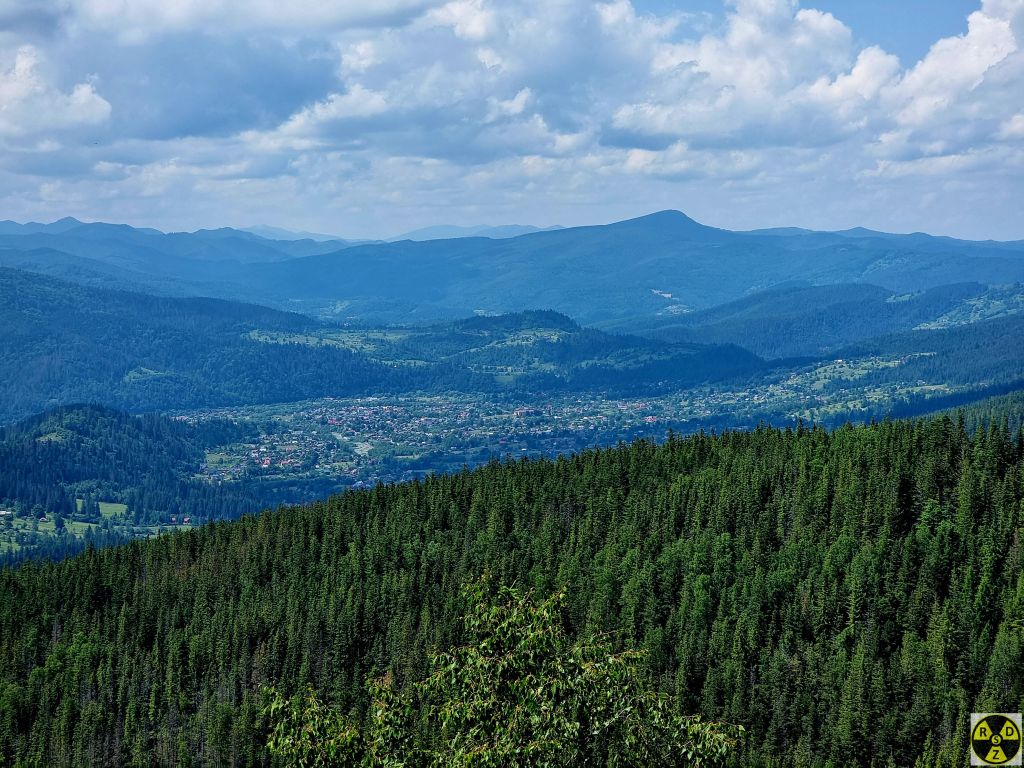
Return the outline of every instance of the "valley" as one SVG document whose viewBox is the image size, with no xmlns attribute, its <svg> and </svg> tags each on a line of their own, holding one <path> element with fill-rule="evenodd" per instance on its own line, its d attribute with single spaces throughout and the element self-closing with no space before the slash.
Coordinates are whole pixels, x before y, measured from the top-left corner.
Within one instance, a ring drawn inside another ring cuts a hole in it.
<svg viewBox="0 0 1024 768">
<path fill-rule="evenodd" d="M 406 481 L 508 459 L 555 457 L 599 446 L 642 439 L 661 442 L 670 431 L 678 435 L 755 427 L 760 423 L 838 425 L 892 416 L 916 416 L 975 401 L 989 394 L 1018 386 L 1012 382 L 991 388 L 949 383 L 946 378 L 916 379 L 917 372 L 906 373 L 936 353 L 919 351 L 902 357 L 882 356 L 833 360 L 777 370 L 739 385 L 707 385 L 641 397 L 618 397 L 598 392 L 417 392 L 168 412 L 174 423 L 215 432 L 231 424 L 230 440 L 219 438 L 203 447 L 189 465 L 172 471 L 177 480 L 230 491 L 248 499 L 242 507 L 198 504 L 187 509 L 165 497 L 153 500 L 130 516 L 116 499 L 128 498 L 122 490 L 99 493 L 100 504 L 110 511 L 100 520 L 64 510 L 69 523 L 59 532 L 45 501 L 0 535 L 0 554 L 9 562 L 46 553 L 71 552 L 92 540 L 100 544 L 154 535 L 183 526 L 186 516 L 195 524 L 265 507 L 308 502 L 345 490 Z"/>
</svg>

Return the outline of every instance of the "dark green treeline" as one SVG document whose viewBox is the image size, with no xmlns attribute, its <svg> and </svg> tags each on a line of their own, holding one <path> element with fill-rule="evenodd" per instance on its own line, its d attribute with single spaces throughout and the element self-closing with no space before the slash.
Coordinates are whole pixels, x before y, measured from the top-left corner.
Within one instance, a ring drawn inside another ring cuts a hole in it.
<svg viewBox="0 0 1024 768">
<path fill-rule="evenodd" d="M 545 593 L 564 587 L 574 632 L 612 631 L 616 642 L 645 650 L 659 685 L 675 697 L 681 710 L 742 724 L 750 731 L 737 765 L 965 766 L 968 717 L 972 710 L 1020 711 L 1024 706 L 1024 552 L 1024 441 L 997 426 L 970 438 L 956 421 L 946 417 L 922 423 L 894 422 L 835 431 L 763 429 L 595 450 L 567 459 L 496 464 L 457 475 L 342 495 L 321 503 L 82 555 L 56 565 L 27 565 L 0 575 L 0 763 L 19 765 L 252 765 L 266 763 L 259 686 L 270 684 L 294 691 L 308 684 L 357 716 L 365 702 L 362 680 L 390 669 L 399 681 L 421 676 L 428 651 L 459 641 L 460 585 L 482 572 Z"/>
</svg>

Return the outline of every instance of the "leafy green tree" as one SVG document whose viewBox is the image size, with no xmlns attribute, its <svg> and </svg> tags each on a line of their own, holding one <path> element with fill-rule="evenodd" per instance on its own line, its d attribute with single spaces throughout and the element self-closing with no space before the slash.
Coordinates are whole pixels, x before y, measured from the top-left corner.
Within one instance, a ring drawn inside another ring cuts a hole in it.
<svg viewBox="0 0 1024 768">
<path fill-rule="evenodd" d="M 524 766 L 551 768 L 588 765 L 627 768 L 633 766 L 710 766 L 724 759 L 744 729 L 678 714 L 668 697 L 651 689 L 648 676 L 641 669 L 642 654 L 635 651 L 616 652 L 605 636 L 571 642 L 563 620 L 564 592 L 538 602 L 529 594 L 505 586 L 490 600 L 487 580 L 479 580 L 466 589 L 471 605 L 463 623 L 467 643 L 432 657 L 429 677 L 396 691 L 391 675 L 368 683 L 373 698 L 367 723 L 361 730 L 310 691 L 291 700 L 271 691 L 265 712 L 274 724 L 267 744 L 271 753 L 288 764 L 312 768 L 368 766 L 429 766 L 433 768 Z"/>
</svg>

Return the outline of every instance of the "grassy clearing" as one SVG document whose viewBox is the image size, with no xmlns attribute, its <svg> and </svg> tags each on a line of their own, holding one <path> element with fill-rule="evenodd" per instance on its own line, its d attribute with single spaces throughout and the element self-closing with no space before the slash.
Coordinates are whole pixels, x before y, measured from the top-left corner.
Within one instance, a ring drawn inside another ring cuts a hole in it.
<svg viewBox="0 0 1024 768">
<path fill-rule="evenodd" d="M 123 378 L 124 383 L 133 383 L 138 381 L 171 375 L 167 372 L 163 372 L 143 367 L 139 367 L 128 372 Z"/>
<path fill-rule="evenodd" d="M 111 518 L 124 515 L 127 510 L 127 505 L 122 503 L 100 501 L 98 504 L 101 516 L 105 518 Z M 75 503 L 77 512 L 81 512 L 83 508 L 84 500 L 80 498 L 76 498 Z"/>
<path fill-rule="evenodd" d="M 208 468 L 213 469 L 217 469 L 234 465 L 235 461 L 230 453 L 219 451 L 210 451 L 206 453 L 205 462 Z"/>
<path fill-rule="evenodd" d="M 101 502 L 98 503 L 101 515 L 105 518 L 110 518 L 124 515 L 127 510 L 127 505 L 122 503 L 105 502 Z"/>
<path fill-rule="evenodd" d="M 249 338 L 258 342 L 272 344 L 300 344 L 313 347 L 325 346 L 343 348 L 351 351 L 371 354 L 378 351 L 383 347 L 402 340 L 412 335 L 408 332 L 396 330 L 365 330 L 349 331 L 345 330 L 327 331 L 320 334 L 310 334 L 275 332 L 254 330 L 247 334 Z"/>
</svg>

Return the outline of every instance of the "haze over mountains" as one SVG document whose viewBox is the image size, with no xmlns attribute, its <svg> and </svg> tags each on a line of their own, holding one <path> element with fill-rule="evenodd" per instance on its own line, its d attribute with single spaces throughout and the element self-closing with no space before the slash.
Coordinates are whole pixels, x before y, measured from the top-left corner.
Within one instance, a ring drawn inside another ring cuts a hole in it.
<svg viewBox="0 0 1024 768">
<path fill-rule="evenodd" d="M 537 232 L 564 229 L 559 226 L 543 228 L 530 225 L 512 225 L 490 226 L 486 225 L 472 226 L 438 225 L 414 230 L 388 239 L 392 241 L 410 240 L 421 241 L 439 239 L 452 239 L 464 237 L 483 237 L 493 239 L 504 239 Z"/>
<path fill-rule="evenodd" d="M 763 375 L 765 371 L 860 355 L 875 360 L 905 354 L 930 356 L 929 386 L 989 386 L 1024 378 L 1024 367 L 1011 340 L 1024 310 L 1024 243 L 962 241 L 922 234 L 896 235 L 857 229 L 832 234 L 792 228 L 742 233 L 704 226 L 675 210 L 611 224 L 536 232 L 509 237 L 466 237 L 357 244 L 341 240 L 276 239 L 229 227 L 180 234 L 65 218 L 50 224 L 0 222 L 0 313 L 9 332 L 4 358 L 5 420 L 69 402 L 88 401 L 132 409 L 204 407 L 390 392 L 459 390 L 465 392 L 594 391 L 650 393 Z M 911 356 L 897 370 L 877 369 L 870 376 L 895 386 L 925 363 Z M 511 321 L 485 316 L 522 312 Z M 961 369 L 973 360 L 976 374 Z"/>
<path fill-rule="evenodd" d="M 293 230 L 267 225 L 254 225 L 241 228 L 241 231 L 251 233 L 263 238 L 275 240 L 302 240 L 307 239 L 321 242 L 326 241 L 344 241 L 345 239 L 335 235 L 297 230 Z"/>
<path fill-rule="evenodd" d="M 611 224 L 538 232 L 500 239 L 485 237 L 355 244 L 342 241 L 274 240 L 238 230 L 224 229 L 168 234 L 111 224 L 83 224 L 66 219 L 50 225 L 3 225 L 0 229 L 0 265 L 41 272 L 72 281 L 180 295 L 207 295 L 265 304 L 338 320 L 388 323 L 430 322 L 486 313 L 552 308 L 586 324 L 621 324 L 672 317 L 730 302 L 795 280 L 811 286 L 850 283 L 874 285 L 900 294 L 967 282 L 991 286 L 1024 282 L 1024 242 L 972 242 L 919 234 L 895 235 L 860 230 L 832 233 L 793 230 L 741 233 L 704 226 L 675 210 Z"/>
</svg>

